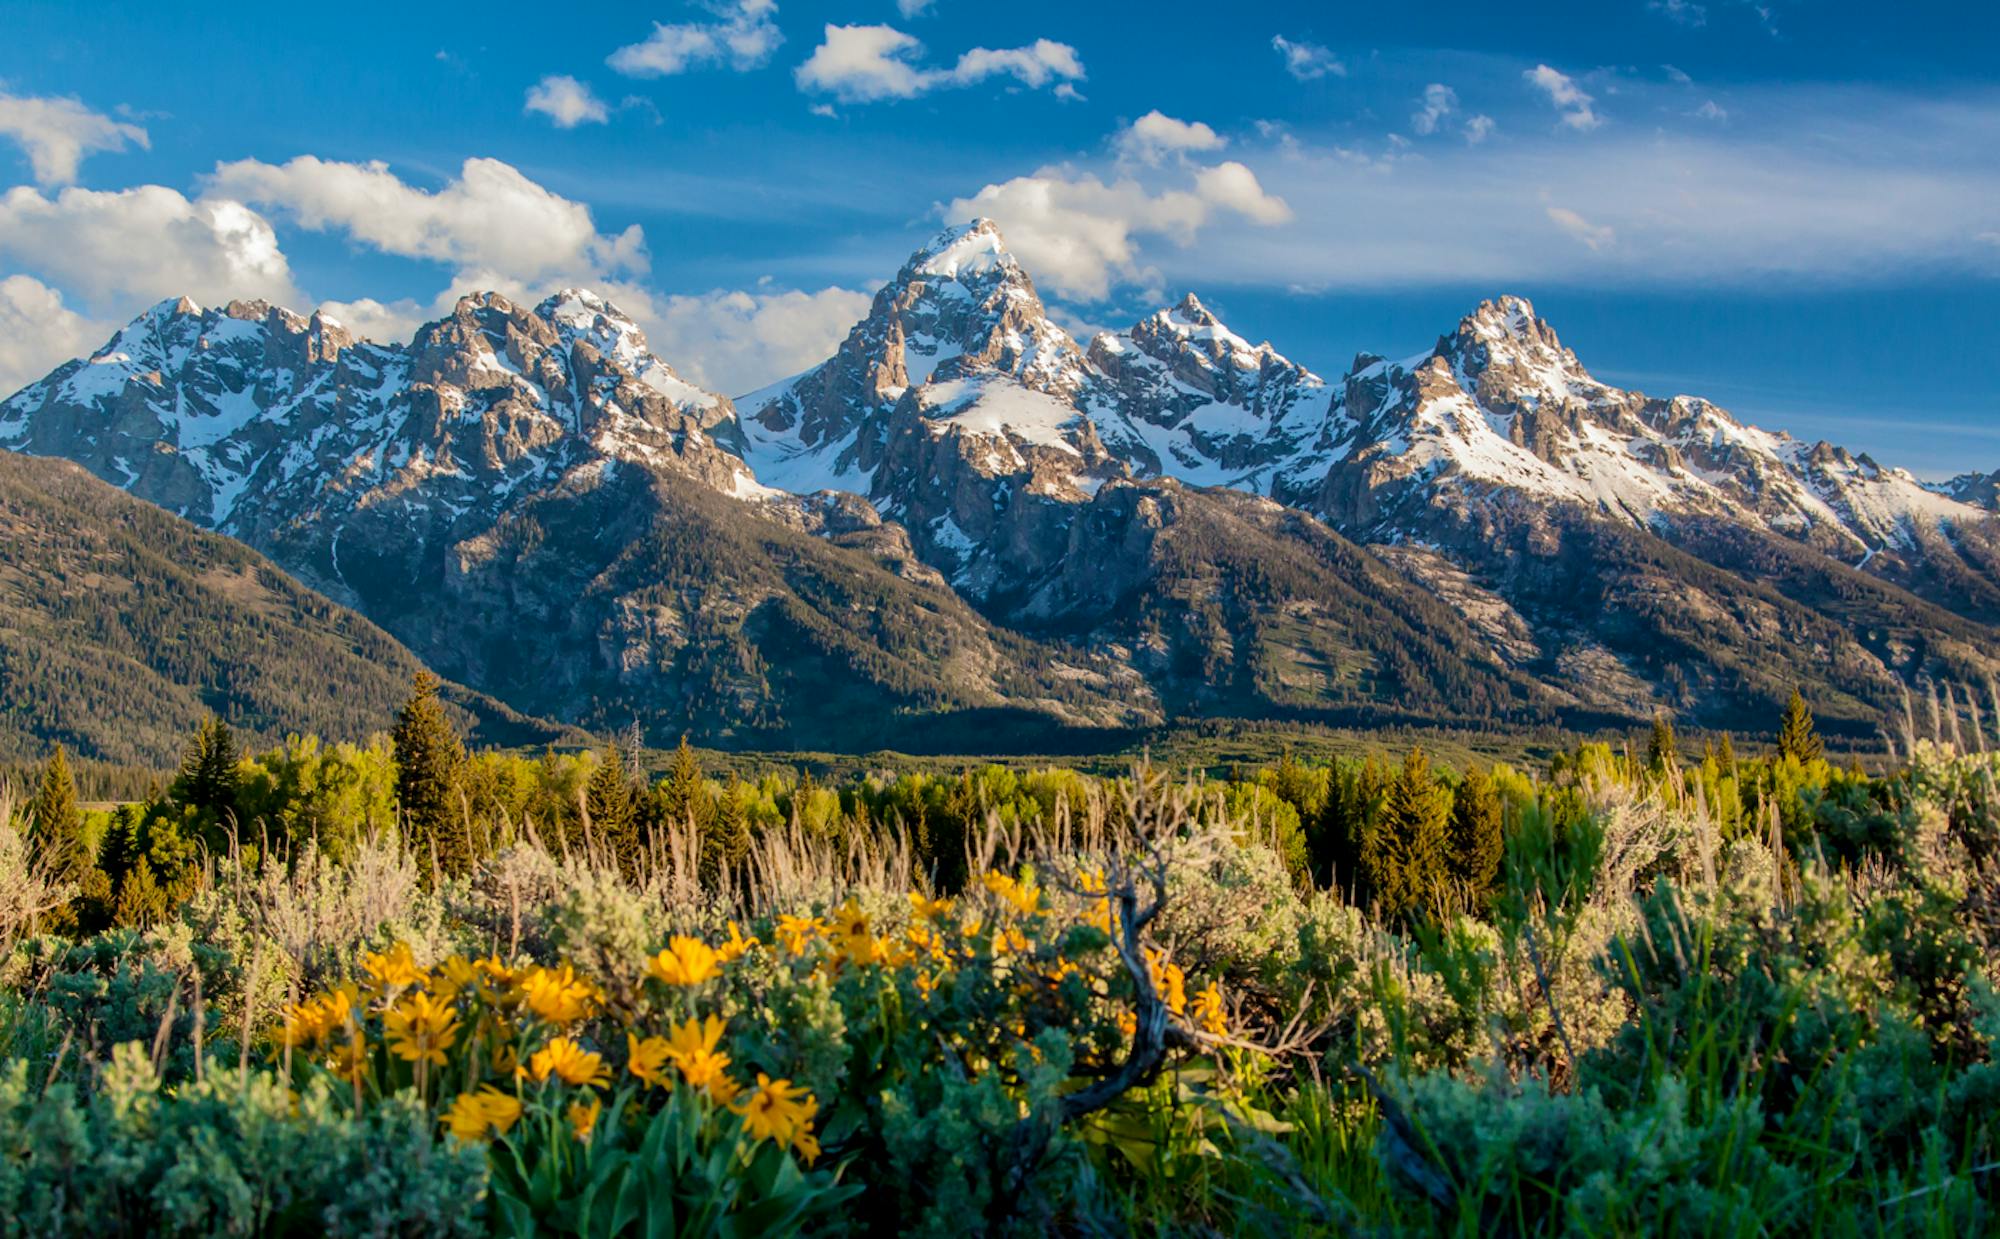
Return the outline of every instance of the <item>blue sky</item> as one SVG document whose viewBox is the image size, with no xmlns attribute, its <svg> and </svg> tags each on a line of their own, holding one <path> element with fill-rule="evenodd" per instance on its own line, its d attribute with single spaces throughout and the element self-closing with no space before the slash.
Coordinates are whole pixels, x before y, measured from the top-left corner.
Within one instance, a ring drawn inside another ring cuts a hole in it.
<svg viewBox="0 0 2000 1239">
<path fill-rule="evenodd" d="M 2000 467 L 2000 399 L 1988 374 L 2000 309 L 2000 19 L 1991 5 L 1629 0 L 1537 5 L 981 4 L 936 0 L 557 6 L 59 4 L 8 0 L 0 85 L 0 386 L 30 379 L 163 295 L 266 296 L 393 336 L 474 286 L 532 297 L 567 282 L 599 285 L 646 325 L 659 352 L 691 377 L 737 394 L 822 357 L 906 254 L 943 221 L 977 212 L 997 217 L 1066 325 L 1117 326 L 1194 289 L 1237 328 L 1336 378 L 1357 350 L 1417 353 L 1485 295 L 1524 293 L 1599 376 L 1659 393 L 1702 393 L 1759 423 L 1838 441 L 1931 476 Z"/>
</svg>

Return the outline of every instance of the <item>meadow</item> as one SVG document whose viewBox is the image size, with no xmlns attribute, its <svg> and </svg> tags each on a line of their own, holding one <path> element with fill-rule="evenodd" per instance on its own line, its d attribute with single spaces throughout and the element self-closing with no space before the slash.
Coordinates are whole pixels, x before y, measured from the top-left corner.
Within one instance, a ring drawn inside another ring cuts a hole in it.
<svg viewBox="0 0 2000 1239">
<path fill-rule="evenodd" d="M 1420 746 L 1356 756 L 1291 756 L 1218 777 L 1143 761 L 1117 776 L 1007 764 L 854 772 L 832 779 L 740 762 L 718 777 L 684 747 L 657 778 L 636 775 L 623 752 L 465 753 L 420 685 L 394 735 L 353 746 L 303 739 L 244 755 L 219 723 L 203 725 L 179 774 L 133 802 L 85 810 L 62 755 L 0 800 L 0 1224 L 6 1234 L 1639 1234 L 1973 1235 L 1994 1230 L 2000 1170 L 2000 715 L 1949 695 L 1910 711 L 1874 772 L 1829 762 L 1799 701 L 1771 736 L 1726 737 L 1684 754 L 1665 722 L 1628 745 L 1577 744 L 1534 766 L 1433 762 Z"/>
</svg>

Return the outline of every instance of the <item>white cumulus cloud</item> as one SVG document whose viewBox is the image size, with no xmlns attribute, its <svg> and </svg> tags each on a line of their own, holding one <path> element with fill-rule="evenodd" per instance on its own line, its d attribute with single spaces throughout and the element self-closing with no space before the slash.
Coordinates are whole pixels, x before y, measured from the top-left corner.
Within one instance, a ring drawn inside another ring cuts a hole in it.
<svg viewBox="0 0 2000 1239">
<path fill-rule="evenodd" d="M 44 376 L 51 370 L 69 359 L 90 354 L 114 332 L 115 325 L 90 319 L 67 307 L 60 292 L 27 275 L 12 275 L 0 280 L 0 400 Z"/>
<path fill-rule="evenodd" d="M 717 20 L 691 23 L 655 23 L 653 32 L 644 41 L 619 48 L 606 59 L 610 67 L 622 74 L 635 77 L 671 76 L 709 65 L 725 65 L 739 72 L 765 65 L 784 40 L 775 20 L 776 0 L 738 0 L 717 8 Z"/>
<path fill-rule="evenodd" d="M 1192 170 L 1191 184 L 1155 188 L 1128 174 L 1107 182 L 1097 174 L 1059 165 L 985 187 L 972 197 L 953 200 L 943 213 L 955 221 L 984 215 L 998 221 L 1013 250 L 1039 279 L 1061 295 L 1093 300 L 1106 298 L 1114 284 L 1158 285 L 1158 273 L 1143 260 L 1143 238 L 1160 237 L 1182 246 L 1191 245 L 1203 228 L 1226 212 L 1262 226 L 1290 220 L 1290 206 L 1265 190 L 1246 165 L 1232 161 Z"/>
<path fill-rule="evenodd" d="M 94 111 L 75 98 L 17 96 L 0 91 L 0 134 L 16 141 L 27 154 L 36 183 L 45 187 L 74 184 L 82 157 L 93 151 L 122 151 L 128 144 L 149 147 L 148 133 L 140 126 L 115 120 Z"/>
<path fill-rule="evenodd" d="M 830 286 L 817 292 L 717 290 L 703 295 L 672 295 L 657 299 L 643 310 L 622 306 L 639 318 L 654 351 L 691 382 L 732 396 L 747 393 L 807 369 L 831 355 L 853 325 L 867 314 L 872 299 L 867 293 Z"/>
<path fill-rule="evenodd" d="M 1114 143 L 1121 154 L 1155 165 L 1166 155 L 1217 150 L 1227 145 L 1227 140 L 1206 123 L 1183 121 L 1166 115 L 1156 109 L 1138 119 L 1118 134 Z"/>
<path fill-rule="evenodd" d="M 523 111 L 547 115 L 558 128 L 569 129 L 587 123 L 605 123 L 608 119 L 608 110 L 604 102 L 596 97 L 587 85 L 568 75 L 550 75 L 543 78 L 527 92 Z"/>
<path fill-rule="evenodd" d="M 171 187 L 147 185 L 119 191 L 97 191 L 72 187 L 51 196 L 22 185 L 0 196 L 0 262 L 35 274 L 81 298 L 95 310 L 127 312 L 168 297 L 187 295 L 205 303 L 259 297 L 282 303 L 296 302 L 297 289 L 271 223 L 240 201 L 212 195 L 192 201 Z"/>
<path fill-rule="evenodd" d="M 795 71 L 795 80 L 802 90 L 831 94 L 843 102 L 854 103 L 910 98 L 938 89 L 969 86 L 994 77 L 1010 77 L 1031 90 L 1056 84 L 1058 94 L 1074 95 L 1073 84 L 1086 76 L 1075 47 L 1044 38 L 1022 47 L 1004 49 L 974 48 L 962 54 L 950 70 L 922 65 L 923 45 L 916 38 L 887 25 L 826 25 L 822 43 Z"/>
<path fill-rule="evenodd" d="M 504 162 L 484 157 L 465 160 L 458 177 L 433 192 L 405 183 L 382 162 L 346 163 L 302 155 L 278 166 L 251 159 L 219 165 L 208 180 L 211 192 L 283 210 L 308 230 L 339 232 L 381 252 L 445 263 L 456 269 L 455 285 L 500 288 L 584 280 L 620 272 L 643 273 L 648 266 L 642 231 L 635 225 L 613 236 L 598 232 L 588 207 L 554 194 Z"/>
</svg>

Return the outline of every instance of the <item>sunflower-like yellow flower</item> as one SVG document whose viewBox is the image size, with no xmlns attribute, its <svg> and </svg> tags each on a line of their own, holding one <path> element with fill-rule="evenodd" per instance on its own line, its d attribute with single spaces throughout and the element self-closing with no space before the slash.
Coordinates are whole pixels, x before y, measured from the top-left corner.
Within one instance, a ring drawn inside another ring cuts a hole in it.
<svg viewBox="0 0 2000 1239">
<path fill-rule="evenodd" d="M 690 1086 L 706 1091 L 718 1100 L 726 1102 L 735 1096 L 739 1086 L 726 1072 L 731 1057 L 717 1048 L 727 1024 L 719 1017 L 711 1015 L 704 1020 L 687 1020 L 672 1029 L 666 1043 L 668 1056 Z"/>
<path fill-rule="evenodd" d="M 573 1102 L 566 1109 L 566 1116 L 575 1137 L 579 1142 L 588 1143 L 593 1133 L 602 1108 L 601 1099 L 593 1095 L 585 1102 Z"/>
<path fill-rule="evenodd" d="M 1228 1026 L 1222 995 L 1216 983 L 1211 981 L 1194 997 L 1192 1016 L 1203 1029 L 1212 1035 L 1221 1036 L 1227 1032 Z"/>
<path fill-rule="evenodd" d="M 859 965 L 870 965 L 879 961 L 880 955 L 877 941 L 872 933 L 869 918 L 851 897 L 835 914 L 831 938 L 836 959 Z"/>
<path fill-rule="evenodd" d="M 532 967 L 520 978 L 518 988 L 523 999 L 532 1012 L 544 1020 L 556 1024 L 568 1024 L 584 1018 L 592 1013 L 600 996 L 595 986 L 576 975 L 571 965 L 565 964 L 558 969 Z"/>
<path fill-rule="evenodd" d="M 365 953 L 362 958 L 362 966 L 374 983 L 373 988 L 386 993 L 391 993 L 426 983 L 427 974 L 415 964 L 409 944 L 397 941 L 386 953 Z"/>
<path fill-rule="evenodd" d="M 825 926 L 818 918 L 789 915 L 779 915 L 775 929 L 776 937 L 790 955 L 797 956 L 804 954 L 813 940 L 824 934 Z"/>
<path fill-rule="evenodd" d="M 480 993 L 483 1000 L 493 1005 L 511 1006 L 519 1002 L 519 996 L 515 988 L 521 977 L 520 972 L 503 962 L 496 956 L 489 956 L 474 962 L 473 966 L 480 982 Z"/>
<path fill-rule="evenodd" d="M 384 1031 L 392 1052 L 408 1062 L 426 1061 L 443 1067 L 448 1061 L 446 1053 L 455 1043 L 458 1029 L 458 1015 L 453 1007 L 427 993 L 415 991 L 398 1001 L 383 1017 Z"/>
<path fill-rule="evenodd" d="M 727 922 L 730 938 L 716 949 L 719 960 L 725 964 L 733 962 L 748 952 L 754 944 L 754 939 L 745 938 L 742 934 L 740 927 L 734 919 Z"/>
<path fill-rule="evenodd" d="M 365 1038 L 356 1036 L 348 1040 L 336 1044 L 330 1059 L 328 1066 L 337 1077 L 350 1083 L 359 1083 L 365 1081 L 371 1073 L 370 1056 Z"/>
<path fill-rule="evenodd" d="M 1151 980 L 1155 990 L 1161 995 L 1168 1009 L 1176 1015 L 1183 1014 L 1186 1008 L 1185 975 L 1179 965 L 1170 962 L 1162 963 L 1159 953 L 1151 948 L 1146 948 L 1146 959 Z"/>
<path fill-rule="evenodd" d="M 1122 1036 L 1128 1040 L 1136 1036 L 1137 1028 L 1137 1018 L 1134 1012 L 1122 1009 L 1117 1012 L 1116 1019 L 1119 1030 Z"/>
<path fill-rule="evenodd" d="M 608 1084 L 610 1076 L 600 1054 L 584 1050 L 578 1042 L 568 1037 L 557 1037 L 532 1055 L 529 1061 L 529 1073 L 538 1082 L 545 1082 L 552 1074 L 571 1085 L 596 1087 Z"/>
<path fill-rule="evenodd" d="M 1040 910 L 1040 890 L 1032 884 L 1020 882 L 1008 875 L 997 871 L 990 871 L 982 878 L 985 887 L 1011 905 L 1020 915 L 1031 916 Z"/>
<path fill-rule="evenodd" d="M 951 912 L 953 901 L 948 897 L 932 899 L 915 890 L 908 893 L 913 915 L 920 920 L 933 923 L 944 918 Z"/>
<path fill-rule="evenodd" d="M 344 1031 L 358 1022 L 355 1012 L 359 994 L 349 985 L 343 985 L 302 1003 L 290 1006 L 284 1011 L 285 1027 L 282 1035 L 285 1042 L 295 1048 L 315 1045 Z"/>
<path fill-rule="evenodd" d="M 523 1107 L 517 1099 L 489 1085 L 476 1092 L 461 1093 L 454 1100 L 443 1119 L 453 1136 L 464 1142 L 483 1141 L 497 1135 L 505 1135 L 519 1119 Z"/>
<path fill-rule="evenodd" d="M 713 948 L 695 938 L 683 936 L 673 936 L 668 945 L 649 961 L 649 971 L 653 977 L 671 986 L 693 986 L 712 978 L 719 974 L 719 955 Z"/>
<path fill-rule="evenodd" d="M 467 991 L 476 989 L 481 973 L 474 963 L 461 955 L 454 954 L 443 961 L 436 967 L 430 981 L 430 990 L 442 1000 L 448 1002 Z"/>
<path fill-rule="evenodd" d="M 641 1039 L 628 1031 L 628 1070 L 633 1076 L 653 1087 L 672 1088 L 672 1079 L 666 1068 L 673 1056 L 669 1041 L 656 1036 Z"/>
<path fill-rule="evenodd" d="M 785 1079 L 774 1080 L 760 1071 L 755 1090 L 729 1108 L 743 1118 L 745 1130 L 755 1139 L 772 1141 L 781 1145 L 797 1147 L 800 1135 L 811 1136 L 810 1127 L 819 1107 L 811 1094 Z M 815 1141 L 811 1146 L 813 1156 L 817 1156 L 817 1145 Z"/>
</svg>

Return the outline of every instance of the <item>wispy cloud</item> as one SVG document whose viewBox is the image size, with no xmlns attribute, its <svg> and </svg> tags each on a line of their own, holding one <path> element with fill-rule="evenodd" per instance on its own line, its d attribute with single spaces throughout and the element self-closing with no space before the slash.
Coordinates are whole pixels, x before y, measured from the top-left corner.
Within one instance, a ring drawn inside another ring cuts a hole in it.
<svg viewBox="0 0 2000 1239">
<path fill-rule="evenodd" d="M 1594 111 L 1594 98 L 1578 86 L 1573 78 L 1545 64 L 1540 64 L 1523 74 L 1525 80 L 1561 113 L 1561 123 L 1570 129 L 1589 130 L 1598 127 L 1603 119 Z"/>
<path fill-rule="evenodd" d="M 784 40 L 776 21 L 776 0 L 738 0 L 719 6 L 716 21 L 682 23 L 655 23 L 652 33 L 643 41 L 619 48 L 607 58 L 607 64 L 618 73 L 635 77 L 657 77 L 677 75 L 697 68 L 723 65 L 741 72 L 765 65 Z"/>
<path fill-rule="evenodd" d="M 1311 42 L 1291 40 L 1280 34 L 1272 38 L 1272 47 L 1281 57 L 1285 70 L 1294 78 L 1301 81 L 1315 80 L 1329 76 L 1346 76 L 1346 66 L 1328 48 Z"/>
</svg>

